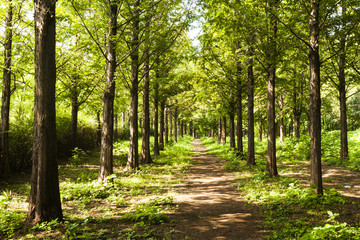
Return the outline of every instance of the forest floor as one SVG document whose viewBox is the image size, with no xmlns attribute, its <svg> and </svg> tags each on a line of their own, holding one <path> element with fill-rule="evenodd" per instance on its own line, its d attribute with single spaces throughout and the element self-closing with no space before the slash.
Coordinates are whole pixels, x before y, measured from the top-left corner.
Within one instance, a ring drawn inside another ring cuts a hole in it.
<svg viewBox="0 0 360 240">
<path fill-rule="evenodd" d="M 299 231 L 307 231 L 309 223 L 314 225 L 319 221 L 327 222 L 327 210 L 341 213 L 337 219 L 341 222 L 346 222 L 357 225 L 360 215 L 360 173 L 323 165 L 323 179 L 325 188 L 334 188 L 350 200 L 338 205 L 320 205 L 321 214 L 316 208 L 309 212 L 305 207 L 279 199 L 279 202 L 267 207 L 245 197 L 252 191 L 257 194 L 273 188 L 275 181 L 290 185 L 286 179 L 279 178 L 278 180 L 267 179 L 268 188 L 258 179 L 256 170 L 252 175 L 247 172 L 229 172 L 224 170 L 225 160 L 207 153 L 206 148 L 199 139 L 192 141 L 193 151 L 189 140 L 170 146 L 168 150 L 163 151 L 161 157 L 154 158 L 155 164 L 142 167 L 140 172 L 122 173 L 124 163 L 116 162 L 115 167 L 116 175 L 112 183 L 105 186 L 97 182 L 98 155 L 88 156 L 88 160 L 77 165 L 66 163 L 59 165 L 60 185 L 65 223 L 51 222 L 32 227 L 22 223 L 26 215 L 28 194 L 30 189 L 29 175 L 19 175 L 5 184 L 0 183 L 0 207 L 6 210 L 0 213 L 0 239 L 172 239 L 176 240 L 191 239 L 200 240 L 223 239 L 264 239 L 274 234 L 266 221 L 273 218 L 282 219 L 294 218 L 295 224 L 300 224 Z M 299 180 L 306 189 L 309 185 L 309 165 L 304 163 L 294 164 L 278 162 L 280 176 Z M 126 145 L 120 145 L 123 150 L 115 157 L 127 159 Z M 274 208 L 280 216 L 271 215 Z M 295 211 L 289 211 L 288 207 L 294 207 Z M 249 189 L 253 183 L 255 190 Z"/>
</svg>

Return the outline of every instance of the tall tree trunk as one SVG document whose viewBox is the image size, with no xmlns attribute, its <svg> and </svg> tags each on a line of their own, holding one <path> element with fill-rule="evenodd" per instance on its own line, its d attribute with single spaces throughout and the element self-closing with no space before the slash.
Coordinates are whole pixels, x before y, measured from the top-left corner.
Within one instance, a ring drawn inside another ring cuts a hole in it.
<svg viewBox="0 0 360 240">
<path fill-rule="evenodd" d="M 192 136 L 193 134 L 193 123 L 194 122 L 190 121 L 189 128 L 189 135 Z"/>
<path fill-rule="evenodd" d="M 158 130 L 158 115 L 159 117 L 158 110 L 159 106 L 158 108 L 159 99 L 158 94 L 159 90 L 159 86 L 156 82 L 154 89 L 154 126 L 154 153 L 155 155 L 159 155 L 160 154 L 159 149 L 159 142 L 158 135 L 159 137 Z"/>
<path fill-rule="evenodd" d="M 268 89 L 267 112 L 268 143 L 267 154 L 267 168 L 269 172 L 270 178 L 278 175 L 276 163 L 276 135 L 275 112 L 275 97 L 276 59 L 277 52 L 276 49 L 277 25 L 277 21 L 274 15 L 270 15 L 270 22 L 271 32 L 268 38 L 269 43 L 268 52 L 268 58 L 269 63 L 268 70 L 268 84 L 267 91 Z M 278 0 L 271 0 L 270 3 L 270 9 L 277 7 Z"/>
<path fill-rule="evenodd" d="M 97 142 L 99 146 L 101 143 L 101 122 L 100 115 L 100 111 L 98 111 L 96 112 L 97 122 Z"/>
<path fill-rule="evenodd" d="M 341 161 L 345 161 L 348 157 L 348 153 L 347 120 L 347 116 L 346 93 L 346 85 L 345 74 L 346 54 L 345 50 L 346 44 L 346 34 L 344 33 L 340 41 L 340 48 L 339 75 L 338 74 L 339 81 L 339 90 L 340 112 L 341 135 L 341 148 L 340 159 Z M 344 3 L 342 5 L 342 10 L 343 20 L 342 29 L 345 33 L 346 30 L 344 29 L 346 25 L 345 19 L 346 7 Z"/>
<path fill-rule="evenodd" d="M 165 111 L 165 144 L 168 144 L 169 138 L 169 123 L 168 118 L 169 112 L 169 108 L 166 108 Z"/>
<path fill-rule="evenodd" d="M 316 186 L 316 193 L 322 195 L 323 193 L 322 177 L 321 164 L 321 112 L 320 81 L 320 70 L 319 47 L 319 36 L 320 32 L 319 23 L 319 8 L 320 0 L 311 0 L 311 11 L 309 24 L 310 30 L 310 43 L 309 52 L 310 74 L 310 121 L 311 153 L 310 157 L 311 165 L 311 177 L 310 182 L 311 186 Z"/>
<path fill-rule="evenodd" d="M 1 160 L 0 169 L 0 176 L 6 178 L 11 175 L 11 171 L 9 157 L 9 124 L 10 108 L 11 86 L 11 82 L 12 48 L 12 35 L 13 37 L 12 25 L 13 11 L 12 0 L 8 0 L 7 15 L 5 21 L 5 33 L 4 56 L 3 83 L 2 99 L 1 116 L 1 155 L 0 162 Z"/>
<path fill-rule="evenodd" d="M 187 123 L 185 121 L 184 126 L 184 134 L 187 135 Z"/>
<path fill-rule="evenodd" d="M 170 139 L 173 135 L 173 117 L 171 109 L 169 107 L 169 116 L 170 120 L 169 118 L 170 127 L 169 131 Z"/>
<path fill-rule="evenodd" d="M 50 221 L 56 219 L 62 222 L 63 216 L 61 206 L 59 187 L 56 142 L 56 119 L 55 96 L 56 71 L 55 50 L 55 37 L 56 33 L 55 6 L 56 1 L 50 0 L 34 0 L 35 14 L 34 20 L 35 24 L 35 84 L 34 117 L 34 131 L 33 152 L 32 157 L 33 163 L 32 168 L 31 187 L 28 210 L 27 220 L 34 223 L 39 223 L 45 221 Z"/>
<path fill-rule="evenodd" d="M 181 128 L 180 133 L 181 131 L 181 137 L 183 137 L 184 131 L 184 123 L 185 122 L 181 121 Z"/>
<path fill-rule="evenodd" d="M 177 110 L 177 108 L 175 108 L 174 115 L 174 142 L 177 142 L 177 120 L 178 116 L 176 115 L 178 115 Z"/>
<path fill-rule="evenodd" d="M 295 86 L 293 96 L 294 109 L 293 107 L 294 123 L 295 136 L 298 140 L 300 137 L 300 124 L 301 112 L 301 108 L 300 104 L 301 104 L 298 98 L 297 88 Z"/>
<path fill-rule="evenodd" d="M 263 127 L 262 128 L 263 124 L 263 120 L 262 115 L 261 113 L 259 116 L 259 141 L 262 141 Z"/>
<path fill-rule="evenodd" d="M 144 119 L 142 130 L 142 141 L 141 158 L 141 162 L 147 164 L 149 164 L 153 162 L 151 157 L 150 146 L 150 106 L 149 94 L 150 90 L 149 89 L 150 77 L 149 70 L 150 72 L 149 65 L 149 53 L 147 47 L 145 47 L 145 56 L 144 69 L 143 90 L 143 121 Z"/>
<path fill-rule="evenodd" d="M 76 146 L 77 148 L 77 132 L 78 114 L 79 107 L 78 100 L 78 96 L 76 86 L 74 90 L 73 88 L 72 98 L 72 102 L 71 119 L 71 151 L 75 149 Z"/>
<path fill-rule="evenodd" d="M 132 33 L 132 41 L 131 46 L 132 44 L 131 61 L 131 87 L 130 92 L 131 92 L 130 115 L 130 142 L 128 159 L 126 168 L 124 169 L 128 171 L 133 169 L 137 170 L 139 169 L 138 150 L 138 87 L 139 53 L 138 45 L 139 43 L 139 14 L 140 16 L 139 8 L 140 0 L 135 0 L 133 8 Z"/>
<path fill-rule="evenodd" d="M 280 118 L 280 123 L 279 121 L 280 129 L 280 141 L 283 142 L 284 142 L 286 134 L 286 130 L 284 120 L 284 118 Z"/>
<path fill-rule="evenodd" d="M 242 157 L 243 153 L 243 134 L 242 129 L 243 125 L 242 116 L 242 82 L 241 84 L 242 70 L 241 63 L 239 59 L 237 59 L 237 64 L 236 62 L 237 68 L 237 107 L 237 150 L 238 152 Z"/>
<path fill-rule="evenodd" d="M 253 60 L 252 58 L 253 54 L 251 49 L 249 49 L 248 52 L 248 56 L 249 58 L 247 62 L 248 86 L 248 139 L 247 160 L 247 165 L 255 165 L 255 147 L 254 118 L 254 83 L 253 64 Z"/>
<path fill-rule="evenodd" d="M 165 104 L 165 100 L 162 100 L 160 106 L 161 106 L 160 117 L 160 129 L 159 142 L 159 146 L 160 150 L 164 150 L 164 120 Z"/>
<path fill-rule="evenodd" d="M 122 112 L 121 121 L 122 126 L 121 124 L 122 129 L 126 128 L 125 127 L 126 118 L 125 120 L 126 117 L 125 116 L 125 112 Z"/>
<path fill-rule="evenodd" d="M 236 149 L 235 142 L 235 118 L 234 113 L 230 113 L 232 114 L 229 114 L 229 122 L 230 120 L 229 126 L 230 134 L 229 132 L 230 138 L 230 147 L 234 149 L 234 150 Z"/>
<path fill-rule="evenodd" d="M 114 119 L 114 109 L 115 87 L 116 54 L 116 44 L 114 39 L 117 34 L 117 24 L 118 6 L 117 1 L 113 0 L 110 3 L 109 16 L 110 14 L 109 25 L 109 36 L 108 43 L 107 64 L 105 86 L 103 96 L 103 119 L 101 140 L 100 163 L 100 167 L 98 177 L 99 182 L 106 181 L 106 178 L 113 173 L 113 137 L 114 125 L 113 127 Z"/>
<path fill-rule="evenodd" d="M 118 139 L 118 114 L 115 114 L 114 117 L 114 138 L 115 140 Z"/>
<path fill-rule="evenodd" d="M 220 144 L 222 139 L 222 121 L 221 116 L 218 121 L 218 144 Z"/>
<path fill-rule="evenodd" d="M 223 145 L 226 143 L 226 126 L 227 128 L 226 120 L 226 116 L 223 116 L 222 123 L 222 135 L 221 133 L 222 137 L 221 142 Z"/>
</svg>

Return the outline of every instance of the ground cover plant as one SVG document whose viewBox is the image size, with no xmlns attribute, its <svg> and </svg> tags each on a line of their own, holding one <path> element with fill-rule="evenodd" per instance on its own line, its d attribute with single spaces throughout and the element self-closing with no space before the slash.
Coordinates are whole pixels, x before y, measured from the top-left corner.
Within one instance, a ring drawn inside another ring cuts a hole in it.
<svg viewBox="0 0 360 240">
<path fill-rule="evenodd" d="M 98 165 L 98 151 L 86 152 L 76 148 L 72 157 L 67 161 L 59 166 L 60 180 L 60 189 L 65 221 L 61 222 L 56 220 L 41 223 L 31 227 L 24 222 L 27 209 L 27 201 L 30 185 L 25 181 L 30 179 L 19 179 L 19 183 L 2 184 L 0 199 L 0 238 L 11 239 L 142 239 L 166 239 L 167 231 L 171 231 L 173 224 L 168 218 L 167 214 L 176 210 L 176 206 L 173 202 L 173 196 L 177 194 L 173 186 L 179 183 L 181 178 L 186 172 L 191 163 L 190 158 L 192 152 L 191 137 L 178 138 L 178 142 L 167 145 L 161 155 L 152 157 L 155 163 L 150 165 L 142 165 L 140 171 L 121 172 L 126 163 L 124 156 L 129 142 L 123 141 L 115 143 L 115 173 L 110 176 L 106 184 L 102 184 L 97 181 Z M 164 230 L 157 230 L 160 224 Z"/>
<path fill-rule="evenodd" d="M 308 164 L 307 156 L 309 152 L 308 135 L 298 139 L 287 138 L 284 143 L 277 142 L 278 149 L 277 153 L 278 161 L 279 177 L 269 178 L 266 169 L 266 141 L 256 143 L 256 166 L 246 166 L 246 162 L 231 149 L 228 144 L 223 145 L 219 144 L 212 138 L 203 138 L 202 143 L 207 145 L 209 153 L 213 154 L 226 159 L 225 169 L 236 172 L 237 178 L 236 184 L 242 197 L 248 200 L 250 204 L 256 204 L 261 206 L 261 212 L 265 220 L 264 228 L 273 231 L 267 238 L 272 239 L 358 239 L 360 235 L 359 219 L 360 203 L 359 199 L 355 197 L 344 197 L 337 189 L 326 188 L 323 196 L 316 195 L 308 183 L 301 181 L 295 177 L 288 177 L 286 173 L 298 170 L 297 166 L 303 166 Z M 354 170 L 356 161 L 351 160 L 340 164 L 338 159 L 330 158 L 330 152 L 339 151 L 339 147 L 332 147 L 323 151 L 325 161 L 329 164 L 341 165 Z M 339 132 L 328 132 L 323 140 L 324 145 L 335 145 L 332 138 Z M 358 155 L 357 148 L 350 148 L 350 156 Z M 336 179 L 328 179 L 324 176 L 324 181 L 336 181 Z M 356 136 L 358 132 L 350 132 L 350 136 Z M 352 139 L 351 144 L 357 142 Z"/>
</svg>

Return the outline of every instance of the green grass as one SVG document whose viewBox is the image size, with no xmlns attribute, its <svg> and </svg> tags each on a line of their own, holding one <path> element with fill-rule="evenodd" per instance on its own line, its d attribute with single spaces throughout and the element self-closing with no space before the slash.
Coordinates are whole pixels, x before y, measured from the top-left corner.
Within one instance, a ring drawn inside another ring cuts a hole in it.
<svg viewBox="0 0 360 240">
<path fill-rule="evenodd" d="M 30 188 L 29 183 L 19 184 L 8 184 L 4 187 L 4 191 L 0 196 L 0 238 L 29 239 L 104 239 L 113 238 L 117 239 L 160 238 L 166 234 L 157 230 L 156 225 L 169 224 L 171 229 L 172 224 L 166 214 L 175 211 L 176 207 L 173 203 L 173 197 L 176 193 L 174 185 L 179 183 L 191 164 L 190 157 L 193 153 L 193 149 L 190 137 L 179 138 L 177 143 L 170 142 L 159 156 L 153 156 L 154 164 L 140 166 L 140 171 L 123 172 L 122 170 L 126 163 L 129 141 L 123 141 L 114 143 L 114 173 L 106 184 L 102 184 L 97 181 L 99 154 L 97 150 L 87 152 L 77 149 L 70 160 L 59 166 L 59 176 L 61 197 L 65 222 L 60 223 L 56 220 L 39 224 L 31 228 L 24 224 L 27 210 L 27 201 Z"/>
</svg>

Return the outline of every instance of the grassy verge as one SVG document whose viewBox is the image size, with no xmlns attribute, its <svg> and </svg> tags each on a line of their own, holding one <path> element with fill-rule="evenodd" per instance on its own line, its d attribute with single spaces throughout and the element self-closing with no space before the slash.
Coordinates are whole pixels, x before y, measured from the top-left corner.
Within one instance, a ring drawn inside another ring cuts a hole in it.
<svg viewBox="0 0 360 240">
<path fill-rule="evenodd" d="M 269 178 L 266 169 L 266 142 L 256 142 L 256 161 L 257 165 L 253 167 L 246 166 L 246 161 L 243 161 L 235 152 L 230 149 L 229 145 L 219 145 L 213 139 L 205 138 L 201 141 L 207 145 L 209 153 L 214 154 L 226 160 L 225 169 L 232 171 L 236 171 L 237 179 L 237 185 L 241 195 L 252 204 L 260 205 L 262 214 L 265 220 L 263 227 L 272 231 L 272 234 L 268 236 L 268 239 L 360 239 L 360 233 L 359 222 L 360 202 L 355 199 L 346 198 L 333 189 L 325 189 L 324 196 L 315 195 L 313 190 L 304 185 L 294 178 L 283 177 Z M 296 164 L 304 164 L 308 163 L 306 154 L 308 150 L 307 145 L 304 139 L 296 140 L 296 144 L 290 145 L 293 140 L 289 139 L 278 147 L 277 157 L 280 162 Z M 281 172 L 288 171 L 280 166 L 279 168 Z"/>
<path fill-rule="evenodd" d="M 0 196 L 0 239 L 15 239 L 168 239 L 171 233 L 173 224 L 169 221 L 167 214 L 175 211 L 176 207 L 173 203 L 173 197 L 176 193 L 173 186 L 178 183 L 191 163 L 190 158 L 192 152 L 191 137 L 179 138 L 178 143 L 171 143 L 165 147 L 160 156 L 153 156 L 154 164 L 141 166 L 141 170 L 136 172 L 121 172 L 125 165 L 128 147 L 128 142 L 117 142 L 114 146 L 114 173 L 111 177 L 113 179 L 104 185 L 97 182 L 98 162 L 98 152 L 85 152 L 79 149 L 75 151 L 72 159 L 59 167 L 61 196 L 64 216 L 65 221 L 61 223 L 56 220 L 39 224 L 31 228 L 24 223 L 27 209 L 27 201 L 30 188 L 29 183 L 7 184 Z"/>
</svg>

